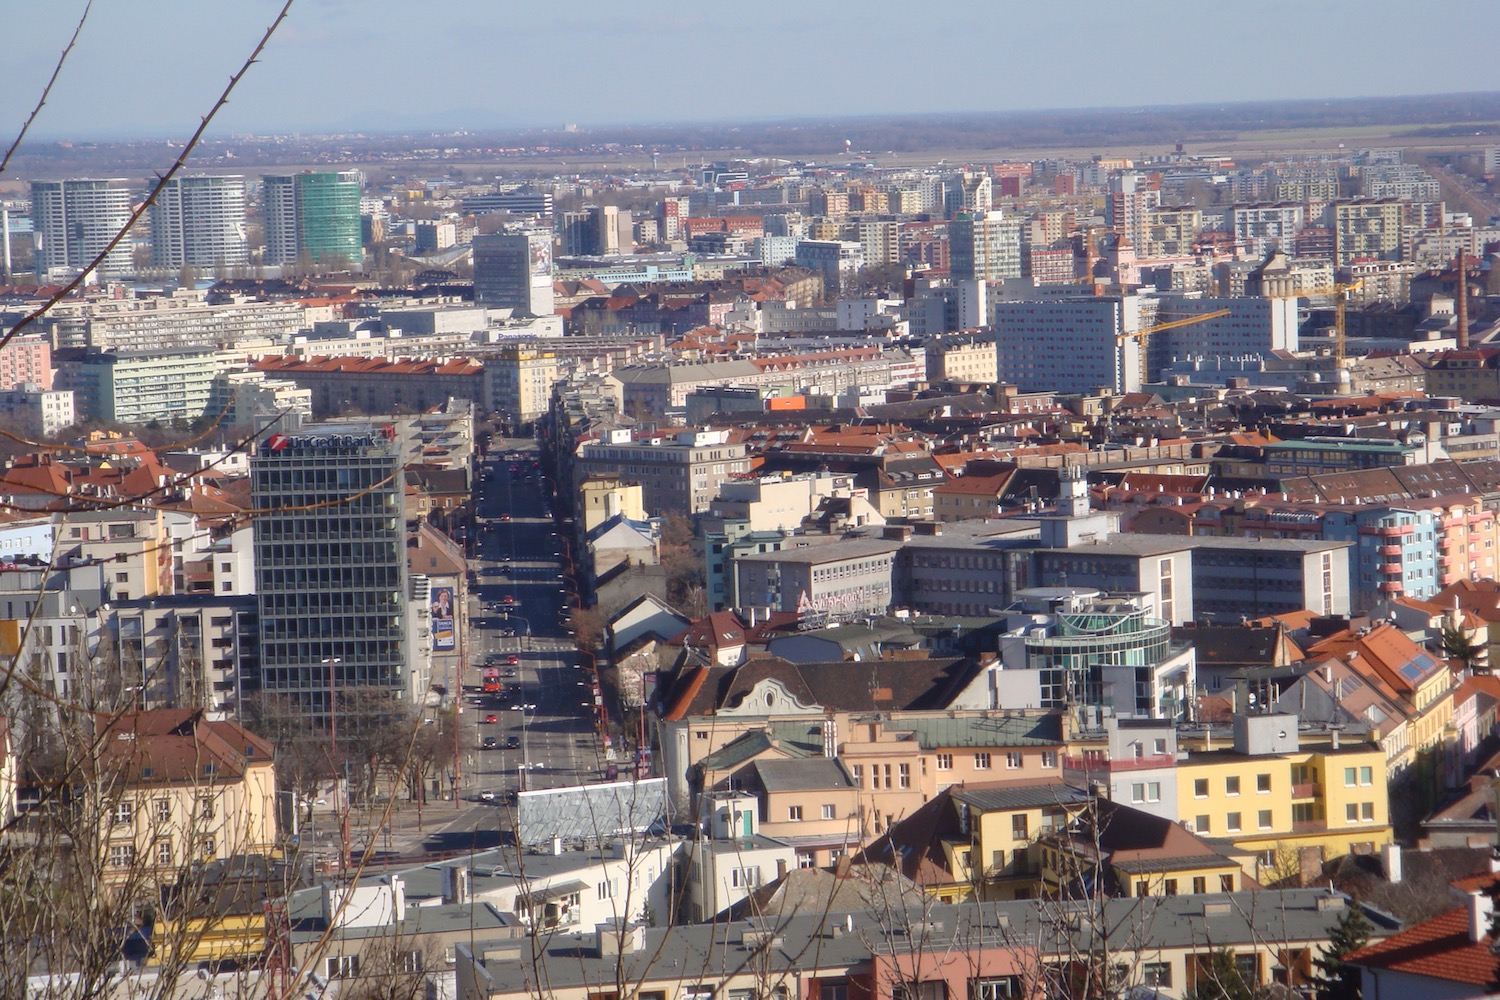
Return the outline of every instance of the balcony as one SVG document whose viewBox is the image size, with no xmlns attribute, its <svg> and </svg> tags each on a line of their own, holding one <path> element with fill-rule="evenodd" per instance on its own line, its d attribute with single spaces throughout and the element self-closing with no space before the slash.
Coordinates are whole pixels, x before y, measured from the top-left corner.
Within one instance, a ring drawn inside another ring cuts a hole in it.
<svg viewBox="0 0 1500 1000">
<path fill-rule="evenodd" d="M 1402 554 L 1403 550 L 1402 546 L 1398 545 L 1384 545 L 1377 548 L 1377 554 L 1384 557 L 1398 557 Z"/>
<path fill-rule="evenodd" d="M 1293 799 L 1299 799 L 1316 798 L 1318 795 L 1318 785 L 1314 783 L 1294 783 L 1292 786 L 1292 795 Z"/>
<path fill-rule="evenodd" d="M 1175 766 L 1176 758 L 1171 754 L 1152 754 L 1115 760 L 1097 756 L 1066 755 L 1063 759 L 1064 770 L 1123 772 L 1171 767 Z"/>
<path fill-rule="evenodd" d="M 1438 557 L 1438 565 L 1444 568 L 1449 567 L 1453 561 L 1453 557 L 1447 554 L 1443 554 Z"/>
<path fill-rule="evenodd" d="M 1317 820 L 1306 820 L 1292 822 L 1292 832 L 1295 834 L 1305 834 L 1323 832 L 1326 830 L 1326 825 L 1323 821 Z"/>
<path fill-rule="evenodd" d="M 1378 589 L 1382 592 L 1389 593 L 1399 594 L 1403 592 L 1403 584 L 1398 581 L 1388 581 L 1380 584 Z"/>
<path fill-rule="evenodd" d="M 1416 525 L 1391 526 L 1385 527 L 1367 525 L 1359 527 L 1358 532 L 1365 535 L 1373 535 L 1384 538 L 1394 538 L 1414 534 Z"/>
<path fill-rule="evenodd" d="M 1384 575 L 1400 575 L 1403 571 L 1403 565 L 1399 562 L 1381 564 L 1377 567 L 1377 571 Z"/>
</svg>

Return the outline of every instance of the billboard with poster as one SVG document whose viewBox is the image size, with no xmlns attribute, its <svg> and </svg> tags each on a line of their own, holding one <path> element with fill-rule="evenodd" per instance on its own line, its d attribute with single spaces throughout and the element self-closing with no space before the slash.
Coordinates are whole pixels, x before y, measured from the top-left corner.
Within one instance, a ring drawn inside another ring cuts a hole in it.
<svg viewBox="0 0 1500 1000">
<path fill-rule="evenodd" d="M 434 651 L 453 651 L 456 647 L 454 595 L 452 587 L 439 587 L 432 590 L 431 613 L 431 620 L 433 647 Z"/>
</svg>

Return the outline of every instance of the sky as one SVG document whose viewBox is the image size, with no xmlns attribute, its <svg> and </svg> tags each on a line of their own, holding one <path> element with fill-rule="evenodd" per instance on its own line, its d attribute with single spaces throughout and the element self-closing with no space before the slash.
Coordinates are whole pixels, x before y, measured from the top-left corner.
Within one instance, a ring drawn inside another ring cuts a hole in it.
<svg viewBox="0 0 1500 1000">
<path fill-rule="evenodd" d="M 572 0 L 525 4 L 509 0 L 296 0 L 289 17 L 215 122 L 216 134 L 473 129 L 832 117 L 920 112 L 996 111 L 1332 98 L 1500 90 L 1500 5 L 1494 0 L 1132 0 L 1073 0 L 1069 4 L 1014 0 L 757 0 L 753 3 Z M 39 138 L 183 137 L 190 132 L 280 8 L 278 0 L 96 0 L 82 35 L 32 133 Z M 0 7 L 0 135 L 13 134 L 30 111 L 83 9 L 83 0 L 32 0 Z"/>
</svg>

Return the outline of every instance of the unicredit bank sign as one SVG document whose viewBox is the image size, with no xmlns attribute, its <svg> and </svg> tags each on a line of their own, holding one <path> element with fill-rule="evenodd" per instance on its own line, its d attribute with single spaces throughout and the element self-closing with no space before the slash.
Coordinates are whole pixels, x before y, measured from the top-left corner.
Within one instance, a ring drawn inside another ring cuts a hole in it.
<svg viewBox="0 0 1500 1000">
<path fill-rule="evenodd" d="M 381 433 L 355 434 L 302 435 L 273 434 L 266 440 L 265 449 L 269 452 L 280 452 L 325 449 L 345 449 L 358 448 L 381 444 L 394 438 L 394 428 L 387 427 L 381 429 Z"/>
</svg>

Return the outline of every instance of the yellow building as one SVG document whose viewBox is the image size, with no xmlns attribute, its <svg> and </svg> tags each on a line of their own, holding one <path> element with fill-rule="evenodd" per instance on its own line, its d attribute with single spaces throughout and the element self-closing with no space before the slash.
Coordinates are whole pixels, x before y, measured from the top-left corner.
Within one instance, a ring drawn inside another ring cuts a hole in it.
<svg viewBox="0 0 1500 1000">
<path fill-rule="evenodd" d="M 988 717 L 983 713 L 837 713 L 815 720 L 751 720 L 716 719 L 715 737 L 733 737 L 695 763 L 702 791 L 752 787 L 761 793 L 762 832 L 797 845 L 800 863 L 824 866 L 837 859 L 835 853 L 882 835 L 950 787 L 1005 781 L 1012 784 L 1059 783 L 1062 777 L 1058 717 Z M 799 776 L 789 787 L 785 780 L 809 763 L 806 773 L 820 775 L 815 786 Z M 837 765 L 848 783 L 839 780 L 828 764 Z M 826 759 L 830 739 L 837 760 Z M 767 783 L 761 772 L 781 777 Z"/>
<path fill-rule="evenodd" d="M 116 880 L 174 882 L 182 867 L 237 855 L 270 854 L 276 850 L 276 785 L 271 745 L 232 721 L 208 721 L 200 710 L 152 710 L 99 721 L 106 728 L 101 739 L 100 787 L 109 788 L 108 827 L 100 839 L 106 879 Z"/>
<path fill-rule="evenodd" d="M 955 874 L 966 871 L 980 899 L 989 900 L 1035 898 L 1044 882 L 1044 842 L 1062 833 L 1088 806 L 1090 796 L 1058 779 L 1042 781 L 1022 779 L 970 785 L 950 791 L 960 818 L 960 833 L 968 832 L 967 844 L 955 837 L 949 849 L 956 865 Z"/>
<path fill-rule="evenodd" d="M 1297 738 L 1297 717 L 1292 715 L 1237 716 L 1234 749 L 1193 752 L 1177 765 L 1178 814 L 1186 827 L 1200 836 L 1230 840 L 1242 853 L 1247 872 L 1263 884 L 1317 869 L 1323 861 L 1352 853 L 1372 853 L 1391 841 L 1385 750 L 1370 742 L 1300 749 Z"/>
<path fill-rule="evenodd" d="M 1043 837 L 1039 845 L 1042 885 L 1047 895 L 1077 898 L 1098 891 L 1115 896 L 1174 896 L 1184 894 L 1228 893 L 1247 888 L 1242 864 L 1169 819 L 1102 798 L 1090 801 L 1074 822 Z"/>
<path fill-rule="evenodd" d="M 619 515 L 631 520 L 644 521 L 649 519 L 644 507 L 642 486 L 638 483 L 626 482 L 617 476 L 598 474 L 587 477 L 579 486 L 578 491 L 583 524 L 582 529 L 586 536 L 613 517 Z"/>
</svg>

